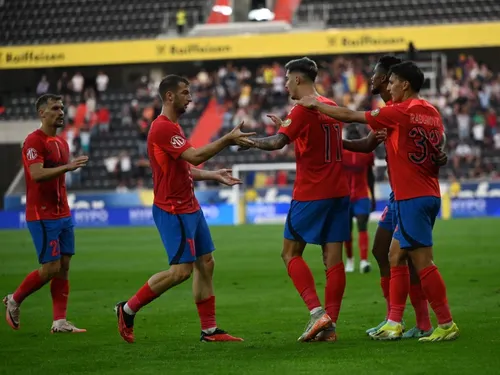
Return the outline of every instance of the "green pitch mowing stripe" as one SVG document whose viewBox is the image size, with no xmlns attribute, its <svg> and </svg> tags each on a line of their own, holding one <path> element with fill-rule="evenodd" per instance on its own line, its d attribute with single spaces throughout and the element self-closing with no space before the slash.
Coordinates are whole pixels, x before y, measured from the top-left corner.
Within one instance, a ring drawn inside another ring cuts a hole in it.
<svg viewBox="0 0 500 375">
<path fill-rule="evenodd" d="M 377 266 L 371 274 L 362 275 L 357 272 L 347 275 L 347 287 L 338 326 L 339 339 L 337 343 L 296 343 L 308 319 L 308 313 L 288 277 L 280 257 L 282 236 L 282 226 L 213 227 L 212 231 L 216 247 L 215 287 L 217 298 L 217 321 L 222 328 L 245 339 L 245 343 L 222 343 L 208 344 L 199 342 L 199 323 L 191 292 L 190 281 L 173 289 L 139 313 L 136 320 L 136 344 L 124 343 L 118 334 L 113 309 L 115 302 L 128 298 L 155 272 L 168 268 L 167 259 L 155 228 L 136 228 L 91 230 L 77 229 L 77 255 L 73 258 L 68 319 L 89 331 L 85 334 L 53 335 L 49 333 L 52 317 L 49 287 L 29 297 L 22 306 L 20 331 L 15 332 L 0 320 L 0 374 L 135 374 L 328 374 L 496 374 L 500 365 L 498 327 L 500 323 L 499 220 L 440 221 L 436 224 L 435 245 L 436 261 L 447 284 L 452 311 L 463 335 L 457 342 L 422 345 L 414 341 L 392 342 L 372 342 L 364 334 L 365 329 L 378 323 L 385 314 L 385 303 L 381 296 Z M 28 231 L 0 232 L 0 287 L 3 294 L 11 293 L 26 274 L 38 265 Z M 305 256 L 315 276 L 319 293 L 323 301 L 324 273 L 319 247 L 310 246 Z M 405 317 L 408 327 L 415 323 L 409 301 Z"/>
</svg>

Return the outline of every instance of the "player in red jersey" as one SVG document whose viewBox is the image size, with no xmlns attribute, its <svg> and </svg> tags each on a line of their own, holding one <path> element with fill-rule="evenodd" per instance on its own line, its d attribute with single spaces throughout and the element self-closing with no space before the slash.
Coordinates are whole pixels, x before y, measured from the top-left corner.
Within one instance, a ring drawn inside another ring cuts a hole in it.
<svg viewBox="0 0 500 375">
<path fill-rule="evenodd" d="M 212 253 L 215 250 L 207 223 L 194 193 L 193 181 L 204 180 L 214 180 L 229 186 L 242 182 L 232 177 L 229 170 L 205 171 L 191 167 L 205 162 L 228 146 L 235 144 L 246 146 L 254 144 L 247 137 L 256 133 L 241 133 L 241 124 L 220 139 L 197 149 L 190 144 L 177 121 L 192 100 L 188 80 L 176 75 L 169 75 L 160 82 L 159 91 L 163 104 L 162 112 L 152 123 L 148 136 L 148 153 L 153 173 L 154 196 L 153 217 L 169 258 L 170 268 L 154 275 L 127 301 L 118 303 L 115 308 L 117 314 L 119 331 L 123 339 L 130 343 L 134 342 L 133 326 L 136 313 L 143 307 L 171 288 L 185 281 L 193 274 L 193 293 L 201 323 L 201 341 L 211 342 L 218 341 L 244 341 L 240 338 L 231 336 L 217 326 L 215 316 L 215 299 L 213 287 L 213 280 L 214 261 Z"/>
<path fill-rule="evenodd" d="M 24 142 L 22 151 L 26 188 L 26 221 L 37 252 L 40 268 L 31 272 L 13 293 L 6 296 L 3 301 L 6 307 L 6 321 L 15 330 L 20 329 L 20 306 L 26 298 L 50 281 L 50 285 L 53 307 L 53 322 L 51 330 L 53 333 L 66 332 L 86 332 L 66 320 L 69 289 L 69 269 L 71 257 L 75 254 L 75 244 L 72 219 L 67 199 L 65 180 L 65 173 L 77 169 L 86 165 L 88 157 L 82 156 L 70 162 L 69 158 L 70 154 L 67 142 L 56 134 L 58 129 L 64 127 L 64 107 L 61 96 L 46 94 L 37 99 L 36 109 L 42 123 L 40 128 L 28 135 Z"/>
<path fill-rule="evenodd" d="M 390 277 L 389 250 L 396 224 L 396 215 L 393 192 L 391 192 L 388 205 L 385 208 L 377 228 L 374 240 L 372 251 L 379 267 L 380 275 L 380 283 L 384 297 L 386 301 L 386 312 L 385 319 L 375 327 L 370 328 L 365 332 L 368 334 L 375 332 L 385 324 L 388 318 L 390 311 L 390 301 L 389 297 L 390 283 Z M 403 338 L 418 338 L 431 335 L 433 331 L 428 309 L 428 303 L 421 288 L 420 279 L 410 259 L 408 261 L 410 272 L 410 299 L 414 309 L 416 318 L 416 326 L 408 330 L 403 334 Z M 387 55 L 380 58 L 374 69 L 372 80 L 372 94 L 381 96 L 387 106 L 392 105 L 392 100 L 391 95 L 387 87 L 389 82 L 389 72 L 391 67 L 402 62 L 402 60 L 393 56 Z M 447 163 L 447 156 L 443 152 L 438 158 L 438 164 L 442 166 Z"/>
<path fill-rule="evenodd" d="M 350 224 L 351 232 L 350 239 L 345 244 L 347 258 L 345 268 L 346 272 L 354 272 L 354 261 L 352 247 L 352 238 L 353 218 L 356 218 L 358 230 L 358 240 L 360 252 L 360 273 L 366 273 L 371 270 L 371 266 L 368 260 L 368 250 L 369 240 L 367 228 L 370 214 L 375 209 L 374 184 L 374 175 L 373 171 L 374 157 L 374 153 L 359 153 L 343 150 L 343 162 L 344 170 L 347 174 L 350 190 Z M 361 135 L 356 125 L 352 125 L 348 128 L 347 139 L 360 139 Z"/>
<path fill-rule="evenodd" d="M 342 245 L 349 237 L 349 187 L 342 165 L 342 123 L 314 111 L 295 105 L 283 122 L 275 116 L 270 116 L 279 127 L 278 133 L 271 137 L 252 139 L 255 143 L 254 147 L 264 150 L 277 150 L 294 141 L 297 167 L 292 202 L 285 227 L 282 257 L 291 279 L 310 312 L 310 320 L 305 330 L 297 341 L 336 341 L 336 324 L 340 309 L 345 287 L 345 272 L 342 260 Z M 299 99 L 308 95 L 314 95 L 318 100 L 328 106 L 336 106 L 333 101 L 318 95 L 314 86 L 317 70 L 316 62 L 307 58 L 302 58 L 286 63 L 286 87 L 292 99 Z M 313 276 L 302 256 L 307 243 L 321 245 L 326 269 L 325 308 L 321 305 L 318 297 Z M 364 139 L 357 142 L 345 142 L 353 148 L 357 149 L 370 144 L 372 152 L 378 143 L 374 136 L 368 140 Z"/>
<path fill-rule="evenodd" d="M 308 108 L 314 108 L 327 115 L 340 121 L 351 122 L 368 123 L 373 130 L 388 128 L 388 138 L 386 143 L 391 184 L 394 190 L 397 222 L 391 245 L 389 257 L 391 268 L 390 299 L 390 313 L 387 323 L 370 335 L 376 340 L 391 340 L 403 338 L 402 318 L 410 286 L 407 258 L 411 258 L 420 278 L 423 292 L 437 317 L 438 326 L 429 337 L 420 337 L 419 341 L 428 342 L 453 340 L 459 336 L 459 329 L 453 321 L 446 295 L 446 287 L 438 269 L 433 262 L 432 230 L 440 208 L 440 190 L 438 178 L 439 168 L 437 158 L 441 154 L 445 141 L 444 129 L 439 112 L 429 103 L 419 97 L 419 92 L 424 82 L 424 74 L 413 62 L 405 62 L 391 67 L 388 89 L 394 105 L 366 112 L 358 112 L 343 108 L 336 108 L 325 105 L 312 96 L 303 99 L 298 102 Z"/>
</svg>

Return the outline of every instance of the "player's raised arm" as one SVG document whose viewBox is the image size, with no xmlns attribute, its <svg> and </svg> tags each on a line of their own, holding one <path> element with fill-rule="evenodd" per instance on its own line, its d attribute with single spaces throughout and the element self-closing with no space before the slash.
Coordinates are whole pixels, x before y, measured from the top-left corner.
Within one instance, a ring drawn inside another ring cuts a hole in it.
<svg viewBox="0 0 500 375">
<path fill-rule="evenodd" d="M 232 176 L 232 169 L 222 169 L 214 171 L 207 171 L 196 168 L 191 168 L 191 172 L 192 176 L 195 181 L 209 180 L 216 181 L 227 186 L 231 186 L 242 183 L 242 181 Z"/>
<path fill-rule="evenodd" d="M 40 182 L 52 179 L 58 177 L 66 172 L 75 170 L 86 165 L 88 158 L 87 156 L 82 156 L 67 164 L 61 166 L 50 168 L 44 168 L 44 159 L 45 147 L 39 139 L 34 137 L 28 137 L 23 146 L 23 157 L 29 167 L 29 172 L 32 179 L 36 182 Z"/>
<path fill-rule="evenodd" d="M 343 107 L 332 106 L 328 104 L 319 102 L 316 97 L 312 96 L 306 96 L 297 101 L 297 105 L 298 104 L 307 108 L 315 109 L 326 115 L 331 117 L 337 120 L 348 123 L 356 122 L 361 123 L 367 123 L 367 119 L 365 117 L 365 112 L 359 111 L 353 111 L 347 108 Z"/>
<path fill-rule="evenodd" d="M 72 162 L 62 166 L 51 168 L 44 168 L 42 163 L 35 163 L 30 165 L 29 169 L 31 177 L 35 182 L 40 182 L 52 179 L 57 177 L 69 171 L 73 171 L 86 165 L 88 160 L 88 156 L 81 156 L 72 161 Z"/>
<path fill-rule="evenodd" d="M 383 130 L 375 131 L 370 132 L 368 136 L 360 139 L 350 140 L 343 140 L 343 148 L 349 151 L 363 153 L 369 153 L 375 150 L 376 147 L 387 138 L 387 132 L 384 128 Z"/>
<path fill-rule="evenodd" d="M 247 137 L 249 137 L 257 134 L 255 132 L 245 133 L 240 130 L 244 122 L 242 122 L 230 132 L 217 140 L 202 147 L 198 148 L 191 147 L 187 149 L 179 156 L 184 160 L 195 166 L 199 165 L 210 159 L 228 146 L 233 145 L 238 145 L 244 147 L 249 147 L 254 146 L 254 142 Z"/>
</svg>

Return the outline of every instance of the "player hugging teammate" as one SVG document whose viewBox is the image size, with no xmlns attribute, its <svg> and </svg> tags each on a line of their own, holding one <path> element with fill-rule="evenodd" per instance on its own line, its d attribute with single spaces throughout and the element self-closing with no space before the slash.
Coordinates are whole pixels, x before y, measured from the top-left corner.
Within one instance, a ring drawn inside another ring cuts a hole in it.
<svg viewBox="0 0 500 375">
<path fill-rule="evenodd" d="M 403 338 L 402 318 L 410 287 L 408 259 L 411 260 L 419 276 L 423 292 L 438 319 L 438 326 L 430 335 L 421 337 L 419 341 L 425 342 L 453 340 L 459 336 L 459 330 L 452 318 L 446 295 L 446 287 L 438 269 L 433 261 L 433 251 L 432 230 L 440 208 L 439 165 L 438 160 L 445 142 L 444 128 L 439 112 L 428 102 L 418 95 L 424 83 L 424 74 L 413 62 L 404 62 L 390 67 L 388 87 L 393 105 L 367 112 L 358 112 L 347 109 L 326 105 L 313 96 L 304 97 L 297 103 L 308 108 L 316 110 L 340 121 L 366 123 L 374 130 L 387 129 L 388 135 L 386 146 L 390 181 L 394 192 L 396 219 L 396 225 L 390 248 L 389 257 L 391 278 L 389 292 L 390 310 L 387 322 L 370 335 L 375 340 L 391 340 Z"/>
</svg>

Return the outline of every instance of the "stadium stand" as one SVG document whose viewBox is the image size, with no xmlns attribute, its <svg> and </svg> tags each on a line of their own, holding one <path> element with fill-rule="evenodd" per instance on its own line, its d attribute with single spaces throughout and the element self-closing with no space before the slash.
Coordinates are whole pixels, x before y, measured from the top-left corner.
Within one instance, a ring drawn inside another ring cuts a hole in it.
<svg viewBox="0 0 500 375">
<path fill-rule="evenodd" d="M 159 34 L 175 28 L 175 18 L 177 10 L 185 9 L 188 27 L 203 21 L 208 14 L 208 7 L 210 2 L 200 0 L 162 1 L 156 1 L 124 0 L 120 1 L 108 0 L 88 0 L 84 2 L 77 0 L 41 0 L 37 1 L 21 0 L 5 0 L 0 8 L 0 45 L 51 44 L 69 42 L 98 41 L 107 40 L 124 40 L 154 38 Z"/>
<path fill-rule="evenodd" d="M 495 0 L 479 0 L 475 1 L 463 0 L 386 0 L 375 2 L 368 0 L 355 0 L 346 2 L 336 1 L 329 2 L 314 0 L 302 0 L 296 15 L 296 20 L 302 22 L 307 21 L 311 22 L 320 20 L 325 22 L 328 27 L 357 27 L 386 26 L 451 23 L 477 21 L 488 21 L 500 19 L 500 3 Z"/>
<path fill-rule="evenodd" d="M 83 94 L 77 94 L 65 89 L 69 125 L 65 132 L 75 154 L 90 152 L 91 161 L 88 167 L 80 172 L 73 173 L 70 182 L 72 189 L 122 189 L 150 185 L 149 170 L 145 167 L 145 135 L 150 122 L 159 113 L 160 107 L 153 84 L 138 87 L 136 91 L 127 93 L 110 91 L 100 93 L 96 99 L 92 88 L 83 90 Z M 500 177 L 500 131 L 498 117 L 500 110 L 500 74 L 493 72 L 484 64 L 480 64 L 471 56 L 462 55 L 458 61 L 451 65 L 437 95 L 430 98 L 441 111 L 447 128 L 450 163 L 443 171 L 443 177 L 452 178 Z M 284 116 L 291 106 L 283 86 L 285 73 L 283 65 L 271 62 L 250 70 L 242 65 L 231 67 L 223 66 L 212 72 L 200 71 L 197 76 L 191 77 L 194 100 L 188 113 L 182 117 L 181 123 L 189 136 L 210 101 L 215 99 L 221 120 L 219 135 L 228 131 L 240 121 L 245 121 L 246 127 L 264 135 L 274 134 L 276 130 L 265 114 L 272 113 Z M 369 91 L 369 80 L 376 56 L 361 58 L 336 57 L 330 60 L 317 60 L 321 68 L 316 87 L 320 93 L 335 99 L 337 103 L 355 109 L 368 110 L 381 105 L 378 97 L 373 97 Z M 265 153 L 254 151 L 238 152 L 236 148 L 227 149 L 206 166 L 208 167 L 229 166 L 238 163 L 280 162 L 294 160 L 292 146 L 272 153 Z M 6 102 L 6 113 L 14 118 L 33 115 L 33 103 L 35 95 Z M 104 107 L 110 111 L 109 130 L 106 124 L 106 114 L 100 113 Z M 377 176 L 378 180 L 386 179 L 385 168 L 381 168 Z M 377 157 L 382 160 L 385 156 L 383 146 L 377 149 Z M 268 183 L 274 183 L 274 175 L 269 177 Z"/>
</svg>

